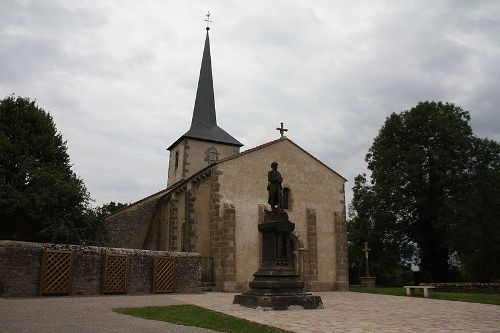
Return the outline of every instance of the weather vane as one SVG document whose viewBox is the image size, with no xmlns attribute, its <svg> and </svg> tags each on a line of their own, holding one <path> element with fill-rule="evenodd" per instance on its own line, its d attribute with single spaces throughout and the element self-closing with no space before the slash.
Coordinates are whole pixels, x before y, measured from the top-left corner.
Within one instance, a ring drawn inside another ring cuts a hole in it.
<svg viewBox="0 0 500 333">
<path fill-rule="evenodd" d="M 281 122 L 281 126 L 275 129 L 278 130 L 280 133 L 281 137 L 284 137 L 284 133 L 288 131 L 288 129 L 285 129 L 283 125 L 283 122 Z"/>
<path fill-rule="evenodd" d="M 203 20 L 207 22 L 207 25 L 206 30 L 207 30 L 211 29 L 209 27 L 209 25 L 211 22 L 214 22 L 209 19 L 210 15 L 210 13 L 208 10 L 206 15 L 207 19 Z"/>
</svg>

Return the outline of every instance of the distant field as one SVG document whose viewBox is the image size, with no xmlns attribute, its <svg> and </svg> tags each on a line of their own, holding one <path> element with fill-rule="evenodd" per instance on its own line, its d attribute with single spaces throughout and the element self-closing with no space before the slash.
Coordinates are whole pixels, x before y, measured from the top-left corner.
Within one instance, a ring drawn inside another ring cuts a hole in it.
<svg viewBox="0 0 500 333">
<path fill-rule="evenodd" d="M 433 292 L 432 298 L 437 299 L 454 301 L 471 302 L 477 303 L 488 304 L 500 305 L 500 294 L 472 293 L 443 292 Z M 380 294 L 399 296 L 405 296 L 405 291 L 403 287 L 382 287 L 372 288 L 354 287 L 350 287 L 349 291 L 354 292 Z M 416 297 L 423 297 L 423 290 L 416 290 Z"/>
</svg>

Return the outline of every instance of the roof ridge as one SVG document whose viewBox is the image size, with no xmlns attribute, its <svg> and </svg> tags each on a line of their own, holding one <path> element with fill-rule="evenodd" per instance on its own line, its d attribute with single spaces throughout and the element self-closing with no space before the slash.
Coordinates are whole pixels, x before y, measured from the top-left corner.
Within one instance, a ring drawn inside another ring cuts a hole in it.
<svg viewBox="0 0 500 333">
<path fill-rule="evenodd" d="M 172 190 L 173 190 L 175 186 L 180 185 L 178 184 L 186 179 L 182 178 L 176 182 L 172 184 L 166 188 L 156 192 L 146 197 L 131 203 L 124 207 L 106 216 L 106 218 L 107 218 L 114 215 L 119 213 L 129 208 L 154 197 L 161 194 L 167 194 Z M 164 192 L 166 193 L 161 193 Z"/>
<path fill-rule="evenodd" d="M 270 141 L 255 147 L 234 155 L 232 155 L 221 160 L 216 163 L 217 164 L 223 163 L 229 160 L 237 158 L 241 156 L 255 151 L 266 147 L 273 144 L 283 141 L 288 141 L 294 145 L 305 153 L 309 156 L 334 173 L 346 181 L 347 181 L 347 179 L 320 160 L 303 148 L 287 137 L 285 136 L 275 140 Z"/>
</svg>

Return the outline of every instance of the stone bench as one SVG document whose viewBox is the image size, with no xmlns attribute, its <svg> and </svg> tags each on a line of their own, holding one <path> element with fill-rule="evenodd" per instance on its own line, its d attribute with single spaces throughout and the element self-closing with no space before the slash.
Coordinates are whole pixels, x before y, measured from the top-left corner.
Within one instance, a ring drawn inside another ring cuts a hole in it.
<svg viewBox="0 0 500 333">
<path fill-rule="evenodd" d="M 435 287 L 433 286 L 404 286 L 406 293 L 407 296 L 414 296 L 416 288 L 417 289 L 423 289 L 424 295 L 424 297 L 429 298 L 427 297 L 432 297 L 432 292 Z"/>
</svg>

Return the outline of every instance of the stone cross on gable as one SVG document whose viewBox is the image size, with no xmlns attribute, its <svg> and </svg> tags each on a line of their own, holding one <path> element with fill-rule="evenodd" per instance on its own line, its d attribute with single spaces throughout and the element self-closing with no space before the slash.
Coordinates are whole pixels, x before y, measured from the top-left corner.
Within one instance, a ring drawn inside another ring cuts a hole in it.
<svg viewBox="0 0 500 333">
<path fill-rule="evenodd" d="M 366 242 L 364 243 L 364 247 L 362 251 L 365 255 L 366 267 L 366 276 L 369 277 L 369 271 L 368 258 L 368 254 L 370 250 L 368 247 L 368 242 Z"/>
<path fill-rule="evenodd" d="M 284 132 L 288 131 L 288 129 L 285 129 L 283 125 L 283 122 L 281 122 L 281 126 L 275 129 L 278 130 L 280 133 L 282 138 L 284 136 Z"/>
</svg>

